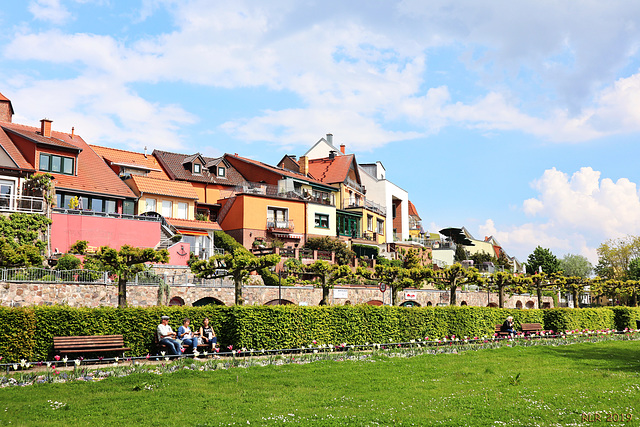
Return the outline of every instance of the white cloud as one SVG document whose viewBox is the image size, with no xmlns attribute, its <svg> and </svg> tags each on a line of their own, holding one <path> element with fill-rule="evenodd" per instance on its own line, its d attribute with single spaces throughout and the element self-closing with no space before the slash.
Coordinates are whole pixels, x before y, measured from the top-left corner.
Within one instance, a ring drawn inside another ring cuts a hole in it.
<svg viewBox="0 0 640 427">
<path fill-rule="evenodd" d="M 64 6 L 60 4 L 60 0 L 33 0 L 29 2 L 28 10 L 33 14 L 35 19 L 52 23 L 58 25 L 63 24 L 71 18 L 71 14 L 69 12 Z"/>
<path fill-rule="evenodd" d="M 539 218 L 539 222 L 530 222 L 519 226 L 505 227 L 497 227 L 490 218 L 478 228 L 481 235 L 494 235 L 509 254 L 516 254 L 520 257 L 528 255 L 539 245 L 546 248 L 552 248 L 555 255 L 559 257 L 567 253 L 584 255 L 595 265 L 597 261 L 596 248 L 607 239 L 640 234 L 640 194 L 635 183 L 623 178 L 615 182 L 608 178 L 601 178 L 601 173 L 585 166 L 570 176 L 553 168 L 545 171 L 541 178 L 534 182 L 534 187 L 539 193 L 538 197 L 523 202 L 523 211 L 528 215 L 534 215 Z"/>
</svg>

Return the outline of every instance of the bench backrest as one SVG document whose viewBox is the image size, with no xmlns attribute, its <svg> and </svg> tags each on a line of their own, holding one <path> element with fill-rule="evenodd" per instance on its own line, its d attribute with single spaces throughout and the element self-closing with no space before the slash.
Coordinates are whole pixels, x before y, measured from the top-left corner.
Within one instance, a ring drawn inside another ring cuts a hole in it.
<svg viewBox="0 0 640 427">
<path fill-rule="evenodd" d="M 541 323 L 525 323 L 521 324 L 522 331 L 540 331 L 543 329 Z"/>
<path fill-rule="evenodd" d="M 54 350 L 57 351 L 75 350 L 84 349 L 92 349 L 99 350 L 113 348 L 119 348 L 124 346 L 123 337 L 122 335 L 102 335 L 98 336 L 78 336 L 54 337 Z"/>
</svg>

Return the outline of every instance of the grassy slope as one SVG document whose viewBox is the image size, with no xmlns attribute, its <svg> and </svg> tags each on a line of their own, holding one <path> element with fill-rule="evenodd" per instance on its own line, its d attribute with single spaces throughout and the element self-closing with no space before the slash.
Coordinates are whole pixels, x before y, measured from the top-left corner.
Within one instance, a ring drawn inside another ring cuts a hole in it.
<svg viewBox="0 0 640 427">
<path fill-rule="evenodd" d="M 407 359 L 382 357 L 362 362 L 317 362 L 312 364 L 202 372 L 184 371 L 170 375 L 139 374 L 92 383 L 54 384 L 0 389 L 0 425 L 41 425 L 45 423 L 60 425 L 164 425 L 172 423 L 190 425 L 270 425 L 294 424 L 303 425 L 471 425 L 601 425 L 606 423 L 581 422 L 582 413 L 608 412 L 633 413 L 632 425 L 640 425 L 640 341 L 501 349 L 465 352 L 457 355 L 421 356 Z M 48 399 L 68 403 L 64 409 L 51 409 Z M 154 390 L 134 390 L 153 383 Z"/>
</svg>

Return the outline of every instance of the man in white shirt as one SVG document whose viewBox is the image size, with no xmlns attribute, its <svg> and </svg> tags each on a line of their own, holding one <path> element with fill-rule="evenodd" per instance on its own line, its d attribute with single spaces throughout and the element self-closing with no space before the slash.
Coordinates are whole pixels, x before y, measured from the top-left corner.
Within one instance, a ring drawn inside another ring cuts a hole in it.
<svg viewBox="0 0 640 427">
<path fill-rule="evenodd" d="M 161 324 L 158 325 L 157 330 L 157 334 L 158 342 L 165 345 L 169 351 L 170 354 L 175 355 L 182 356 L 181 343 L 175 339 L 176 334 L 168 323 L 170 318 L 166 315 L 161 317 Z"/>
</svg>

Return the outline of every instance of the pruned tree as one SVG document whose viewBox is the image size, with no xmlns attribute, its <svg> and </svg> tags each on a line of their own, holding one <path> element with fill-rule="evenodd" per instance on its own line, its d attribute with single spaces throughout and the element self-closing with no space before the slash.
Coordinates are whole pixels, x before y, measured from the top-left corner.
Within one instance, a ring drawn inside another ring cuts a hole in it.
<svg viewBox="0 0 640 427">
<path fill-rule="evenodd" d="M 257 257 L 245 250 L 238 248 L 231 253 L 227 253 L 223 255 L 215 255 L 206 260 L 196 260 L 191 263 L 190 268 L 193 273 L 202 278 L 209 278 L 229 276 L 234 281 L 235 291 L 235 305 L 242 305 L 244 302 L 242 287 L 249 276 L 252 272 L 275 266 L 280 262 L 281 258 L 278 254 L 271 254 L 261 257 Z"/>
<path fill-rule="evenodd" d="M 319 305 L 328 305 L 329 301 L 329 296 L 330 290 L 338 283 L 344 281 L 353 275 L 353 274 L 349 266 L 345 265 L 330 264 L 330 263 L 324 260 L 317 260 L 312 264 L 305 266 L 304 270 L 317 276 L 320 280 L 320 286 L 322 289 L 322 298 Z"/>
<path fill-rule="evenodd" d="M 482 288 L 498 294 L 498 304 L 500 308 L 504 308 L 505 292 L 514 293 L 522 293 L 521 285 L 517 278 L 511 272 L 496 272 L 486 278 L 483 278 L 479 280 L 480 287 Z"/>
<path fill-rule="evenodd" d="M 450 305 L 457 305 L 457 299 L 456 292 L 458 287 L 464 284 L 476 284 L 481 282 L 481 278 L 477 269 L 473 267 L 467 269 L 463 268 L 461 264 L 456 263 L 456 264 L 434 272 L 434 284 L 437 289 L 450 290 Z"/>
<path fill-rule="evenodd" d="M 85 268 L 97 269 L 107 271 L 118 278 L 118 307 L 126 307 L 127 303 L 127 290 L 126 285 L 128 280 L 147 268 L 145 263 L 167 263 L 169 260 L 169 255 L 167 249 L 156 250 L 152 248 L 139 248 L 128 245 L 124 245 L 118 250 L 105 246 L 101 247 L 94 255 L 86 255 L 84 264 Z"/>
</svg>

